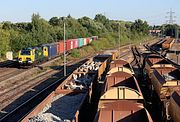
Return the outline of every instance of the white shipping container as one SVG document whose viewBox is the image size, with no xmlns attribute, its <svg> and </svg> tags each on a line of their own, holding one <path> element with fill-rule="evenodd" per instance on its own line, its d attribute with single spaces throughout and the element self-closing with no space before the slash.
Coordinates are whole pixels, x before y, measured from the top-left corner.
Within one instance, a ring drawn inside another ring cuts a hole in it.
<svg viewBox="0 0 180 122">
<path fill-rule="evenodd" d="M 6 58 L 9 60 L 13 60 L 13 52 L 11 51 L 7 52 L 6 53 Z"/>
</svg>

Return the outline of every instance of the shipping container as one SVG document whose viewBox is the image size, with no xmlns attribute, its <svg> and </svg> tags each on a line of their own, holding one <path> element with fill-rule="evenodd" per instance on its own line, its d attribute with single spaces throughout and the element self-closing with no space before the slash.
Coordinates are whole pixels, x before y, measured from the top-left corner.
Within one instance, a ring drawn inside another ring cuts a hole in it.
<svg viewBox="0 0 180 122">
<path fill-rule="evenodd" d="M 83 44 L 83 45 L 87 45 L 87 39 L 85 38 L 83 38 L 84 43 Z"/>
<path fill-rule="evenodd" d="M 47 51 L 48 54 L 48 58 L 50 59 L 56 57 L 58 55 L 57 48 L 57 43 L 50 43 L 52 44 L 47 44 L 43 45 L 43 47 L 45 50 L 43 51 Z M 47 47 L 47 50 L 46 49 Z"/>
<path fill-rule="evenodd" d="M 97 41 L 98 40 L 98 36 L 92 36 L 91 39 L 92 37 L 92 41 Z"/>
<path fill-rule="evenodd" d="M 57 49 L 56 48 L 57 52 L 58 56 L 59 54 L 60 49 L 59 46 L 60 46 L 59 43 L 60 42 L 55 42 Z"/>
<path fill-rule="evenodd" d="M 84 41 L 83 38 L 79 38 L 78 41 L 78 48 L 82 47 L 84 45 Z"/>
<path fill-rule="evenodd" d="M 73 49 L 78 48 L 78 39 L 73 39 Z"/>
<path fill-rule="evenodd" d="M 64 41 L 63 40 L 58 42 L 59 44 L 59 51 L 58 49 L 59 53 L 57 54 L 61 54 L 64 53 Z"/>
<path fill-rule="evenodd" d="M 90 38 L 89 43 L 93 42 L 92 41 L 92 38 Z"/>
<path fill-rule="evenodd" d="M 71 38 L 70 40 L 66 40 L 66 50 L 68 51 L 73 49 L 73 40 Z"/>
<path fill-rule="evenodd" d="M 86 41 L 87 45 L 90 44 L 90 38 L 86 38 Z"/>
</svg>

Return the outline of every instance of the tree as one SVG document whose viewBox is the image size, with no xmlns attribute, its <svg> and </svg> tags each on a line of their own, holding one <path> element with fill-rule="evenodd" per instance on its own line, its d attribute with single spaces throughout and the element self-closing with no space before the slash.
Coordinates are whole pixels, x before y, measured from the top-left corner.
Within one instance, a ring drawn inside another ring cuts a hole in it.
<svg viewBox="0 0 180 122">
<path fill-rule="evenodd" d="M 49 24 L 53 26 L 58 26 L 60 22 L 59 18 L 57 17 L 53 17 L 49 20 Z"/>
<path fill-rule="evenodd" d="M 8 22 L 3 22 L 2 29 L 9 30 L 11 29 L 11 24 L 12 26 L 11 22 L 6 21 Z"/>
<path fill-rule="evenodd" d="M 101 14 L 97 14 L 94 19 L 95 21 L 105 24 L 108 19 L 103 15 Z"/>
<path fill-rule="evenodd" d="M 164 29 L 164 33 L 167 37 L 168 36 L 176 37 L 176 30 L 179 28 L 178 25 L 174 24 L 174 25 L 167 24 L 169 25 L 165 25 Z"/>
<path fill-rule="evenodd" d="M 134 20 L 136 21 L 131 25 L 131 30 L 135 32 L 144 34 L 148 34 L 149 26 L 146 21 L 143 21 L 139 19 L 138 20 Z"/>
<path fill-rule="evenodd" d="M 8 50 L 9 52 L 10 48 L 10 33 L 6 30 L 4 30 L 0 29 L 0 56 L 5 55 Z"/>
<path fill-rule="evenodd" d="M 42 19 L 39 15 L 40 14 L 33 14 L 32 17 L 32 38 L 34 42 L 35 40 L 36 45 L 44 44 L 45 43 L 52 42 L 52 38 L 53 39 L 50 34 L 51 30 L 53 29 L 46 20 Z"/>
</svg>

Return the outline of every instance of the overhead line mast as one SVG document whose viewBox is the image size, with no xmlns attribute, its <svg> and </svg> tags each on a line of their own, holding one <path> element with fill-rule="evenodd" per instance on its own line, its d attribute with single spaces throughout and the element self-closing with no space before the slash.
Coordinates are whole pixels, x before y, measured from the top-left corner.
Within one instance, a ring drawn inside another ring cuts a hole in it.
<svg viewBox="0 0 180 122">
<path fill-rule="evenodd" d="M 173 25 L 176 21 L 173 19 L 177 17 L 173 15 L 176 13 L 172 11 L 172 10 L 171 8 L 169 12 L 167 12 L 167 15 L 169 15 L 165 17 L 169 19 L 165 22 L 168 24 Z"/>
</svg>

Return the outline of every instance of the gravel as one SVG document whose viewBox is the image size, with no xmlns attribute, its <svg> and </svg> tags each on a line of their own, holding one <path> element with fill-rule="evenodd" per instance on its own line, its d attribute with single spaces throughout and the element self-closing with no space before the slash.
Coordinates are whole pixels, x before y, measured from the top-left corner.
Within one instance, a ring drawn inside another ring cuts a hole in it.
<svg viewBox="0 0 180 122">
<path fill-rule="evenodd" d="M 43 110 L 43 111 L 38 114 L 38 115 L 33 117 L 29 119 L 29 122 L 71 122 L 73 120 L 76 113 L 77 112 L 81 102 L 84 101 L 84 96 L 85 98 L 86 94 L 80 93 L 76 95 L 66 95 L 60 94 L 53 98 L 53 102 L 51 104 L 47 104 Z"/>
</svg>

